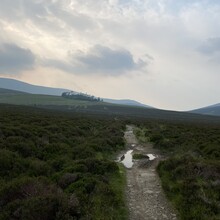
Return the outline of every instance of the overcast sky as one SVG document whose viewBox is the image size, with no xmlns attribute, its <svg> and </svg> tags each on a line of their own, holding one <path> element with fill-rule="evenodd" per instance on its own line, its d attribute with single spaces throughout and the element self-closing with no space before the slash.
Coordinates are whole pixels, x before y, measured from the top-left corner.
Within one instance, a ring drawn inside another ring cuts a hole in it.
<svg viewBox="0 0 220 220">
<path fill-rule="evenodd" d="M 17 79 L 30 83 L 48 86 L 67 88 L 76 91 L 86 92 L 100 97 L 133 99 L 158 108 L 178 110 L 188 110 L 220 102 L 220 0 L 214 0 L 0 0 L 0 76 Z"/>
</svg>

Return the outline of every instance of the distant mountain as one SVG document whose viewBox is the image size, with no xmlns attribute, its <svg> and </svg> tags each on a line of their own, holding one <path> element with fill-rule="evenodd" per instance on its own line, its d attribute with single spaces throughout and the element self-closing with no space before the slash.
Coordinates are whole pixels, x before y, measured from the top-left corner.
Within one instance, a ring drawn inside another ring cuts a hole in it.
<svg viewBox="0 0 220 220">
<path fill-rule="evenodd" d="M 193 110 L 189 112 L 195 113 L 207 115 L 220 116 L 220 103 L 217 104 L 209 106 L 194 110 Z"/>
<path fill-rule="evenodd" d="M 15 95 L 22 94 L 27 94 L 27 93 L 19 91 L 8 89 L 0 88 L 0 96 L 7 95 L 14 95 L 17 94 Z"/>
<path fill-rule="evenodd" d="M 109 103 L 123 105 L 133 106 L 144 107 L 149 108 L 153 108 L 153 107 L 143 104 L 134 100 L 124 99 L 120 100 L 110 99 L 103 98 L 103 101 Z"/>
<path fill-rule="evenodd" d="M 29 84 L 18 80 L 6 78 L 0 78 L 0 88 L 11 90 L 14 90 L 27 93 L 33 94 L 46 95 L 61 96 L 63 92 L 70 92 L 70 90 L 66 89 L 59 88 L 55 88 L 40 86 Z M 108 103 L 115 104 L 133 106 L 144 107 L 149 108 L 153 108 L 153 107 L 143 104 L 134 100 L 124 99 L 123 100 L 107 99 L 104 98 L 103 101 Z M 74 92 L 77 93 L 79 92 Z"/>
<path fill-rule="evenodd" d="M 220 117 L 213 116 L 207 115 L 195 114 L 187 112 L 178 112 L 174 111 L 162 110 L 154 108 L 150 108 L 134 106 L 113 104 L 104 102 L 97 102 L 77 100 L 65 98 L 61 96 L 46 95 L 38 94 L 32 94 L 13 90 L 5 89 L 0 88 L 0 109 L 5 106 L 9 108 L 9 109 L 13 107 L 9 105 L 18 105 L 22 108 L 29 106 L 45 109 L 49 109 L 64 112 L 87 113 L 91 115 L 96 115 L 115 116 L 116 119 L 118 115 L 119 116 L 128 117 L 133 117 L 149 119 L 160 119 L 174 121 L 190 121 L 210 123 L 220 123 Z"/>
<path fill-rule="evenodd" d="M 34 85 L 30 84 L 20 81 L 12 79 L 4 78 L 0 78 L 0 88 L 8 89 L 11 90 L 15 90 L 28 93 L 35 94 L 55 95 L 60 96 L 64 92 L 70 91 L 71 90 L 58 88 L 53 88 L 41 86 Z"/>
</svg>

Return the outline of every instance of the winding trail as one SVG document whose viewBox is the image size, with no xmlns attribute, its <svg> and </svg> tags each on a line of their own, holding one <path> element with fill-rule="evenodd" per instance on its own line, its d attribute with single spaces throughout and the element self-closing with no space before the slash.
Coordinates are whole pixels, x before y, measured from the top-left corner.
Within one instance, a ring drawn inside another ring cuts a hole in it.
<svg viewBox="0 0 220 220">
<path fill-rule="evenodd" d="M 144 144 L 139 144 L 133 132 L 133 127 L 128 125 L 125 134 L 125 138 L 127 143 L 128 149 L 132 149 L 133 153 L 152 154 L 157 155 L 157 158 L 151 161 L 147 159 L 134 161 L 133 167 L 127 170 L 127 186 L 126 193 L 128 204 L 130 220 L 176 220 L 177 218 L 174 210 L 169 202 L 166 198 L 162 189 L 160 181 L 156 171 L 156 167 L 161 157 L 158 152 L 150 143 Z"/>
</svg>

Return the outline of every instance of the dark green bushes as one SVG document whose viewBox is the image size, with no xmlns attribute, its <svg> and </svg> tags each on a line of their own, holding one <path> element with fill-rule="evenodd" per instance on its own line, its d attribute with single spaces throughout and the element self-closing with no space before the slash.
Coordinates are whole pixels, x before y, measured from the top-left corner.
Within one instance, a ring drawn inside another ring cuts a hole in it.
<svg viewBox="0 0 220 220">
<path fill-rule="evenodd" d="M 118 194 L 123 193 L 122 188 L 118 192 L 116 187 L 112 187 L 112 182 L 116 181 L 120 182 L 121 176 L 117 164 L 107 159 L 112 154 L 124 147 L 123 130 L 125 127 L 124 123 L 110 118 L 98 118 L 92 117 L 64 115 L 60 113 L 34 109 L 26 110 L 19 107 L 12 108 L 1 106 L 0 111 L 0 219 L 4 220 L 11 219 L 25 220 L 36 219 L 42 220 L 55 219 L 126 219 L 126 209 L 120 208 L 125 206 L 123 196 L 118 197 Z"/>
<path fill-rule="evenodd" d="M 145 131 L 145 136 L 154 143 L 154 145 L 166 154 L 168 159 L 159 163 L 158 172 L 161 178 L 163 187 L 167 195 L 179 212 L 180 218 L 185 220 L 192 219 L 204 220 L 213 219 L 220 219 L 220 138 L 220 126 L 211 124 L 179 123 L 162 122 L 156 123 L 148 121 L 145 125 L 143 121 L 140 125 Z"/>
<path fill-rule="evenodd" d="M 198 159 L 194 159 L 187 156 L 179 158 L 174 158 L 160 163 L 158 170 L 162 180 L 163 186 L 169 198 L 173 201 L 180 213 L 182 219 L 215 219 L 215 217 L 219 215 L 220 184 L 218 181 L 220 177 L 220 167 L 219 163 L 215 164 L 211 162 L 210 163 L 206 162 L 201 163 Z"/>
<path fill-rule="evenodd" d="M 136 160 L 141 159 L 148 159 L 150 158 L 146 155 L 142 154 L 134 154 L 133 153 L 132 158 Z"/>
</svg>

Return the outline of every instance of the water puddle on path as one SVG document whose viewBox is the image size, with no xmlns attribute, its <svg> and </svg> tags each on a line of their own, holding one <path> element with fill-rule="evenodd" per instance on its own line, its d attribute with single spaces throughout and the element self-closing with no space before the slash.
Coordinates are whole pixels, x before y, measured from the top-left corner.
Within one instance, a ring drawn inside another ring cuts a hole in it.
<svg viewBox="0 0 220 220">
<path fill-rule="evenodd" d="M 133 150 L 128 150 L 125 154 L 120 157 L 119 156 L 118 162 L 120 162 L 127 168 L 132 168 L 133 164 L 134 164 L 133 160 L 132 155 Z M 146 154 L 149 158 L 150 161 L 154 160 L 156 157 L 156 155 L 152 154 Z"/>
<path fill-rule="evenodd" d="M 121 163 L 123 163 L 123 165 L 127 168 L 132 168 L 133 164 L 132 158 L 132 154 L 133 150 L 130 150 L 125 153 L 127 154 L 124 154 L 121 158 Z"/>
<path fill-rule="evenodd" d="M 155 155 L 151 154 L 147 154 L 147 155 L 149 158 L 149 160 L 153 160 L 157 157 Z"/>
</svg>

